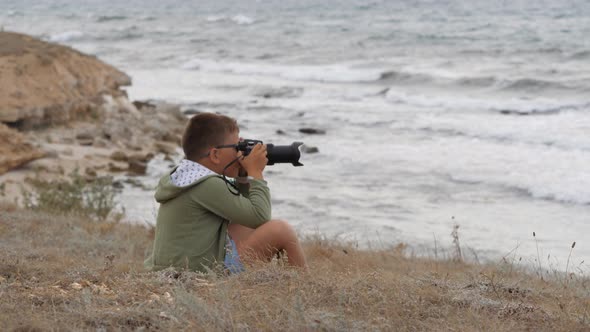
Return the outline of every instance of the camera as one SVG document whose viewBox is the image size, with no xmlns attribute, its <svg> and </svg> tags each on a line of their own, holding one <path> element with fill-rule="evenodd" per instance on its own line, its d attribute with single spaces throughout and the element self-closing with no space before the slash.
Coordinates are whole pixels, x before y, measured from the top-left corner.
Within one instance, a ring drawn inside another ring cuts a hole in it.
<svg viewBox="0 0 590 332">
<path fill-rule="evenodd" d="M 290 163 L 294 166 L 304 166 L 299 161 L 301 154 L 299 147 L 304 144 L 301 142 L 294 142 L 290 145 L 281 145 L 267 144 L 267 157 L 268 161 L 267 165 L 273 165 L 277 163 Z M 237 149 L 242 152 L 244 156 L 248 155 L 257 143 L 263 144 L 264 141 L 252 139 L 244 139 L 237 144 Z"/>
</svg>

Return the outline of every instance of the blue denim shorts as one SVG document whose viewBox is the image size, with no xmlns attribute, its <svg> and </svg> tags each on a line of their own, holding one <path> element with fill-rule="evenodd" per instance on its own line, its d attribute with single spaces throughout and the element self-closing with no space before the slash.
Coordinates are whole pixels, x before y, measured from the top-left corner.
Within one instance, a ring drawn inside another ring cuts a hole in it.
<svg viewBox="0 0 590 332">
<path fill-rule="evenodd" d="M 244 267 L 240 259 L 235 242 L 227 234 L 226 239 L 226 252 L 224 260 L 224 264 L 226 269 L 232 274 L 237 274 L 244 271 Z"/>
</svg>

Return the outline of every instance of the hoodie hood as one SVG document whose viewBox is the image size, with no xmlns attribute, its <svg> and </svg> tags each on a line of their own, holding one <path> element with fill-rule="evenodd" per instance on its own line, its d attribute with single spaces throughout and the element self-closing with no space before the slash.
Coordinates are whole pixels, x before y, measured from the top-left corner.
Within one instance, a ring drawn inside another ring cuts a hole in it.
<svg viewBox="0 0 590 332">
<path fill-rule="evenodd" d="M 217 176 L 219 175 L 206 167 L 198 163 L 185 159 L 183 159 L 178 166 L 171 170 L 171 172 L 163 176 L 160 180 L 155 193 L 155 198 L 158 203 L 162 203 L 178 196 L 188 189 L 208 178 L 212 176 Z"/>
</svg>

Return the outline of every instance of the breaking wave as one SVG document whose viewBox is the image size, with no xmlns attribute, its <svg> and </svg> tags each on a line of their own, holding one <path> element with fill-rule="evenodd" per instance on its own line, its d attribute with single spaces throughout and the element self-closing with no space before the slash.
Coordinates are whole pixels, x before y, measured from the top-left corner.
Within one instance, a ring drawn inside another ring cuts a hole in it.
<svg viewBox="0 0 590 332">
<path fill-rule="evenodd" d="M 54 34 L 49 36 L 48 40 L 53 42 L 57 42 L 59 43 L 75 41 L 80 40 L 86 37 L 84 33 L 80 31 L 76 30 L 71 30 L 73 31 L 67 31 Z"/>
</svg>

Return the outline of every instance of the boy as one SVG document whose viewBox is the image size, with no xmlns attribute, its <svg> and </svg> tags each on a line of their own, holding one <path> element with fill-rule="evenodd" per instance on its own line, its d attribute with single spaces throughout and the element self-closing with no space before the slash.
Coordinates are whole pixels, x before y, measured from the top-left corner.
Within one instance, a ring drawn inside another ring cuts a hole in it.
<svg viewBox="0 0 590 332">
<path fill-rule="evenodd" d="M 222 263 L 231 273 L 243 270 L 242 261 L 269 260 L 280 250 L 286 250 L 289 264 L 307 269 L 303 251 L 292 227 L 284 221 L 271 220 L 270 192 L 262 173 L 267 163 L 266 145 L 257 144 L 245 158 L 237 148 L 239 137 L 239 128 L 235 120 L 226 116 L 209 113 L 201 113 L 191 118 L 185 130 L 182 140 L 182 145 L 186 158 L 168 174 L 162 177 L 158 185 L 155 196 L 160 205 L 157 218 L 155 237 L 152 254 L 144 263 L 149 270 L 160 270 L 171 266 L 204 272 L 215 268 Z M 239 195 L 230 191 L 230 185 L 226 182 L 225 177 L 237 178 Z"/>
</svg>

